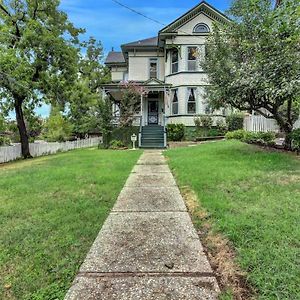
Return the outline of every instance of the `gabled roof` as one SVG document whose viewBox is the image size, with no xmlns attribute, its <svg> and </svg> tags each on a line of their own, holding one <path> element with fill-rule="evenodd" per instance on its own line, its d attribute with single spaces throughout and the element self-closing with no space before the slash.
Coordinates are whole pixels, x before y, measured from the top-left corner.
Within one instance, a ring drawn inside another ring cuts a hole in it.
<svg viewBox="0 0 300 300">
<path fill-rule="evenodd" d="M 105 61 L 105 64 L 125 64 L 125 60 L 124 56 L 122 52 L 110 51 L 112 52 L 109 52 L 107 57 Z"/>
<path fill-rule="evenodd" d="M 153 37 L 145 39 L 132 42 L 125 44 L 122 45 L 122 49 L 124 47 L 156 47 L 158 44 L 158 37 L 156 36 L 157 37 Z"/>
<path fill-rule="evenodd" d="M 186 13 L 165 27 L 159 31 L 159 35 L 160 34 L 168 32 L 175 32 L 182 26 L 201 13 L 203 13 L 209 17 L 214 20 L 222 23 L 227 22 L 231 21 L 230 20 L 227 16 L 220 11 L 213 7 L 208 3 L 206 1 L 202 1 L 202 2 L 194 7 Z"/>
<path fill-rule="evenodd" d="M 142 84 L 144 85 L 164 85 L 166 84 L 162 81 L 156 78 L 151 78 L 149 79 Z"/>
</svg>

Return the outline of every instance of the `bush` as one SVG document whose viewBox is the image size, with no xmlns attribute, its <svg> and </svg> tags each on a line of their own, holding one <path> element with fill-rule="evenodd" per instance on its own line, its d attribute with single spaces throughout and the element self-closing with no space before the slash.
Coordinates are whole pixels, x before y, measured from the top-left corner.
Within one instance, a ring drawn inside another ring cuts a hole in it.
<svg viewBox="0 0 300 300">
<path fill-rule="evenodd" d="M 172 141 L 181 141 L 184 139 L 185 133 L 185 125 L 183 124 L 168 124 L 167 127 L 167 135 L 169 140 Z"/>
<path fill-rule="evenodd" d="M 223 119 L 218 119 L 216 122 L 216 127 L 219 131 L 220 132 L 223 134 L 225 134 L 227 130 L 227 126 Z"/>
<path fill-rule="evenodd" d="M 296 151 L 298 152 L 296 153 L 300 153 L 300 128 L 293 130 L 291 134 L 290 135 L 291 140 L 292 144 L 292 149 Z"/>
<path fill-rule="evenodd" d="M 117 149 L 124 148 L 125 146 L 123 142 L 119 140 L 113 140 L 111 141 L 110 142 L 110 148 L 113 149 Z"/>
<path fill-rule="evenodd" d="M 0 136 L 0 146 L 6 146 L 11 144 L 11 140 L 7 137 L 3 136 Z"/>
<path fill-rule="evenodd" d="M 210 129 L 212 126 L 213 125 L 213 121 L 212 117 L 205 115 L 202 116 L 194 118 L 194 122 L 197 129 L 201 128 L 202 127 L 208 129 Z"/>
<path fill-rule="evenodd" d="M 240 113 L 235 113 L 226 117 L 226 119 L 227 127 L 229 131 L 233 131 L 241 129 L 243 129 L 244 117 L 244 115 Z"/>
<path fill-rule="evenodd" d="M 233 132 L 229 132 L 224 136 L 228 139 L 236 139 L 250 144 L 255 143 L 253 144 L 258 144 L 270 146 L 274 145 L 276 136 L 273 132 L 250 132 L 246 131 L 239 129 L 241 130 L 231 131 Z"/>
<path fill-rule="evenodd" d="M 132 134 L 136 134 L 138 137 L 139 133 L 139 127 L 137 126 L 129 126 L 131 127 L 114 128 L 111 135 L 111 139 L 114 140 L 118 140 L 122 141 L 125 146 L 131 147 L 132 144 L 131 139 Z"/>
<path fill-rule="evenodd" d="M 233 139 L 242 140 L 244 137 L 246 133 L 247 132 L 241 129 L 240 130 L 232 131 L 226 133 L 225 138 L 228 139 Z"/>
<path fill-rule="evenodd" d="M 209 137 L 213 137 L 220 136 L 223 134 L 220 130 L 216 128 L 214 128 L 210 129 L 207 133 L 208 138 Z"/>
</svg>

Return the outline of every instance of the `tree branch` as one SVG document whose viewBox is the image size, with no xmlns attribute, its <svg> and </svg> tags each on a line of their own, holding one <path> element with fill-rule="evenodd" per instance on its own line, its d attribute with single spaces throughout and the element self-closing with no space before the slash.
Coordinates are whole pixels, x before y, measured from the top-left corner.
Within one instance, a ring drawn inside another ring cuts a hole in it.
<svg viewBox="0 0 300 300">
<path fill-rule="evenodd" d="M 0 9 L 6 14 L 10 17 L 11 17 L 11 15 L 7 9 L 1 4 L 0 5 Z"/>
</svg>

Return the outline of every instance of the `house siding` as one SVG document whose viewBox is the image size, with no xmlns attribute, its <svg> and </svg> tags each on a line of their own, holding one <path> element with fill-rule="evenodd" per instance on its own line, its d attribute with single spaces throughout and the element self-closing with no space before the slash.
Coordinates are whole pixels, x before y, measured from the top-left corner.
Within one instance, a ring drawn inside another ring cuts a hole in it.
<svg viewBox="0 0 300 300">
<path fill-rule="evenodd" d="M 176 21 L 170 25 L 172 27 L 166 27 L 167 33 L 173 35 L 162 39 L 159 45 L 156 51 L 149 50 L 156 47 L 153 43 L 148 44 L 150 39 L 143 40 L 138 42 L 127 44 L 123 47 L 123 51 L 128 67 L 128 81 L 146 82 L 150 77 L 150 58 L 157 58 L 158 64 L 158 79 L 166 84 L 165 87 L 162 83 L 164 96 L 160 103 L 160 111 L 164 106 L 164 113 L 169 118 L 168 123 L 182 123 L 188 126 L 194 126 L 194 119 L 195 115 L 202 115 L 207 113 L 207 104 L 205 98 L 205 87 L 209 85 L 208 75 L 203 72 L 199 64 L 197 71 L 188 71 L 188 47 L 198 46 L 205 50 L 204 46 L 206 41 L 207 33 L 193 33 L 194 29 L 197 24 L 202 23 L 206 24 L 213 31 L 213 19 L 209 17 L 205 13 L 201 12 L 177 29 L 173 30 L 176 25 Z M 195 114 L 188 114 L 187 106 L 189 88 L 195 88 L 196 108 Z M 171 61 L 171 49 L 174 45 L 179 51 L 178 68 L 178 72 L 172 74 Z M 123 80 L 126 69 L 117 69 L 111 68 L 113 81 Z M 174 115 L 172 109 L 172 105 L 174 90 L 177 90 L 178 104 L 178 114 Z M 143 113 L 144 125 L 147 118 L 147 100 L 143 104 Z M 222 115 L 223 110 L 214 111 L 214 123 Z M 213 12 L 218 16 L 216 19 L 223 17 L 217 12 Z M 149 90 L 153 89 L 149 83 Z M 159 46 L 165 47 L 160 49 Z"/>
</svg>

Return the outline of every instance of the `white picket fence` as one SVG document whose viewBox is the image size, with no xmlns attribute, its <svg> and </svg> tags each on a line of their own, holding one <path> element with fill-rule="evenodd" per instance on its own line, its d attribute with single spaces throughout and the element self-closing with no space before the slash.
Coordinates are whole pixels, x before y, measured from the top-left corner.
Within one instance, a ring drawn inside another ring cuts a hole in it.
<svg viewBox="0 0 300 300">
<path fill-rule="evenodd" d="M 276 133 L 280 131 L 280 128 L 277 123 L 276 120 L 272 119 L 268 119 L 260 115 L 248 115 L 250 116 L 245 116 L 244 121 L 244 130 L 248 131 L 257 132 L 267 132 L 271 131 L 272 132 L 276 132 Z M 294 129 L 300 128 L 300 117 L 294 124 Z"/>
<path fill-rule="evenodd" d="M 102 141 L 102 138 L 98 137 L 94 138 L 91 138 L 79 140 L 63 142 L 61 143 L 56 142 L 52 143 L 30 143 L 29 148 L 30 146 L 30 152 L 33 157 L 36 157 L 45 155 L 54 154 L 58 152 L 64 152 L 75 149 L 91 147 L 96 146 Z M 21 144 L 15 144 L 17 145 L 0 147 L 0 163 L 12 161 L 22 157 L 21 152 Z"/>
<path fill-rule="evenodd" d="M 244 121 L 244 130 L 248 131 L 257 132 L 270 132 L 268 131 L 275 132 L 279 132 L 280 129 L 275 119 L 268 119 L 260 115 L 248 115 L 250 116 L 245 116 Z"/>
</svg>

